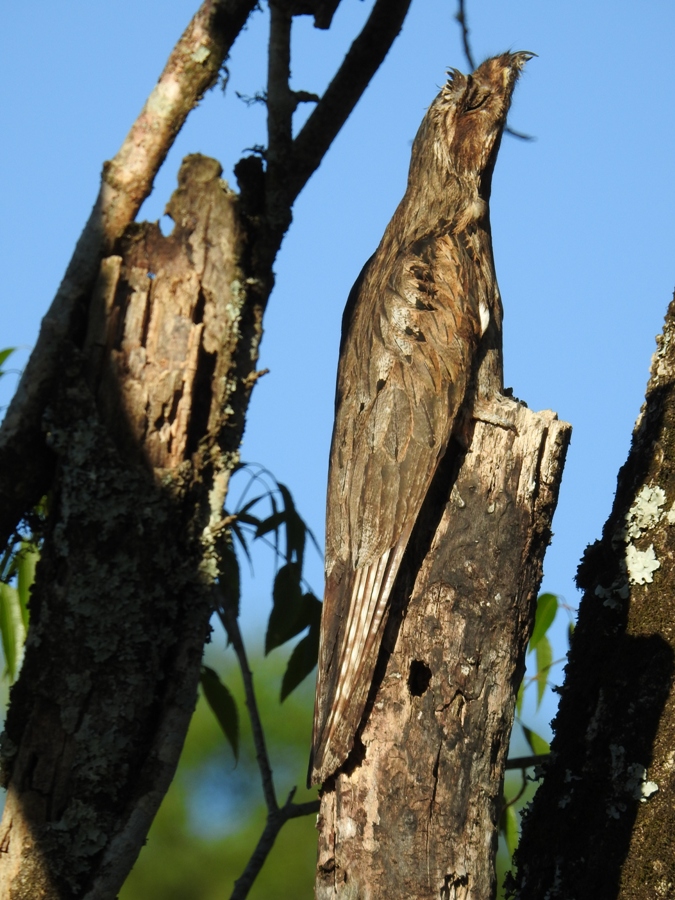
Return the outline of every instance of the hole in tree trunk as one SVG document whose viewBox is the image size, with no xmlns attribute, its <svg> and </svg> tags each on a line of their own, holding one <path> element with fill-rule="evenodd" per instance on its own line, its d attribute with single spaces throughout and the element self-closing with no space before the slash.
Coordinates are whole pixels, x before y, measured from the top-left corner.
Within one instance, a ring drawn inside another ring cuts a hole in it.
<svg viewBox="0 0 675 900">
<path fill-rule="evenodd" d="M 422 696 L 426 691 L 429 685 L 432 675 L 431 669 L 425 662 L 417 660 L 413 660 L 410 667 L 410 672 L 408 680 L 408 688 L 412 696 Z"/>
</svg>

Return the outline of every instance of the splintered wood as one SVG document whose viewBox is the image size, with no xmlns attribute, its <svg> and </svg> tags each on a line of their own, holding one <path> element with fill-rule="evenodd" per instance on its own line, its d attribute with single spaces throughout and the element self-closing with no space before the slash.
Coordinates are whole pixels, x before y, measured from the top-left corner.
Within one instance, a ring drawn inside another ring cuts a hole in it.
<svg viewBox="0 0 675 900">
<path fill-rule="evenodd" d="M 485 900 L 494 896 L 493 848 L 497 840 L 502 783 L 517 690 L 524 670 L 524 659 L 562 468 L 572 428 L 549 411 L 535 414 L 521 404 L 502 398 L 476 422 L 473 436 L 413 588 L 397 598 L 399 614 L 392 612 L 367 715 L 360 733 L 360 744 L 342 771 L 324 787 L 320 810 L 317 898 L 379 899 L 384 898 L 467 898 Z"/>
<path fill-rule="evenodd" d="M 167 209 L 176 224 L 171 235 L 163 236 L 157 222 L 130 226 L 121 240 L 121 254 L 103 260 L 95 292 L 86 345 L 90 361 L 90 373 L 102 413 L 127 453 L 141 452 L 148 464 L 154 469 L 174 469 L 194 452 L 201 437 L 213 428 L 213 416 L 222 412 L 222 394 L 230 388 L 226 376 L 233 362 L 226 346 L 237 345 L 242 288 L 238 266 L 242 243 L 236 209 L 236 196 L 219 180 L 220 166 L 215 160 L 196 156 L 188 157 L 179 177 L 179 187 Z"/>
</svg>

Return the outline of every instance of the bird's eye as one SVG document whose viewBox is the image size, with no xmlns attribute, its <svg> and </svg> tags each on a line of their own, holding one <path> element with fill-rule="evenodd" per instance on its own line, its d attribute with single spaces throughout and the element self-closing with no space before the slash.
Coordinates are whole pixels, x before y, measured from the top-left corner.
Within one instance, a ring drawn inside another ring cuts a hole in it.
<svg viewBox="0 0 675 900">
<path fill-rule="evenodd" d="M 465 108 L 465 112 L 476 110 L 485 104 L 489 96 L 489 92 L 485 91 L 482 92 L 474 91 L 466 98 Z"/>
</svg>

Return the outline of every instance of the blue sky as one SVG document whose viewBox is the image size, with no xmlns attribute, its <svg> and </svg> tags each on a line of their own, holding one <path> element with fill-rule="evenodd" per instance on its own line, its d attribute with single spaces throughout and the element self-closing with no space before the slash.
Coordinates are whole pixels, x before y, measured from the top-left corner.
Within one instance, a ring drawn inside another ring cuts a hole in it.
<svg viewBox="0 0 675 900">
<path fill-rule="evenodd" d="M 495 173 L 491 206 L 496 266 L 505 308 L 505 364 L 507 384 L 534 409 L 552 408 L 575 427 L 542 586 L 576 604 L 573 576 L 585 545 L 600 535 L 644 393 L 650 358 L 675 281 L 675 188 L 671 172 L 675 133 L 674 68 L 675 4 L 662 0 L 643 4 L 571 0 L 467 0 L 474 54 L 478 59 L 507 49 L 536 51 L 516 91 L 510 124 L 536 137 L 530 144 L 505 137 Z M 300 510 L 321 541 L 340 318 L 350 286 L 377 243 L 404 189 L 411 140 L 449 65 L 466 71 L 453 0 L 414 0 L 405 29 L 363 99 L 295 206 L 293 223 L 276 265 L 277 282 L 267 316 L 260 364 L 272 370 L 254 389 L 242 457 L 264 464 L 292 489 Z M 0 51 L 3 139 L 0 145 L 1 219 L 0 346 L 20 346 L 15 365 L 23 365 L 95 197 L 102 162 L 115 153 L 196 5 L 195 0 L 118 0 L 104 5 L 72 0 L 29 0 L 3 6 L 0 16 Z M 265 87 L 266 16 L 258 13 L 234 48 L 226 94 L 214 89 L 188 120 L 141 213 L 144 218 L 160 218 L 183 154 L 198 151 L 220 159 L 227 179 L 244 149 L 264 142 L 264 110 L 243 105 L 234 92 L 250 95 Z M 345 0 L 329 33 L 314 31 L 308 18 L 295 23 L 292 86 L 320 93 L 372 4 Z M 269 572 L 246 588 L 246 619 L 251 626 L 269 605 Z M 310 581 L 321 590 L 321 563 L 317 555 L 310 561 Z M 0 405 L 5 405 L 16 379 L 0 380 Z"/>
</svg>

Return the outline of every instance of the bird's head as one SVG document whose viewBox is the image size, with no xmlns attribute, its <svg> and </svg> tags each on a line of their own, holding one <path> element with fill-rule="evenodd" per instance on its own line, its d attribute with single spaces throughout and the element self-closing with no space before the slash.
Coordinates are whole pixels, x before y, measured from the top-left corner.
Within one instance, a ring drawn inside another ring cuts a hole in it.
<svg viewBox="0 0 675 900">
<path fill-rule="evenodd" d="M 525 51 L 505 53 L 485 61 L 470 75 L 466 76 L 455 69 L 450 69 L 448 79 L 428 111 L 415 143 L 419 145 L 420 155 L 428 158 L 429 151 L 446 171 L 462 178 L 467 176 L 479 182 L 481 195 L 488 200 L 492 171 L 517 79 L 525 63 L 537 54 Z"/>
</svg>

